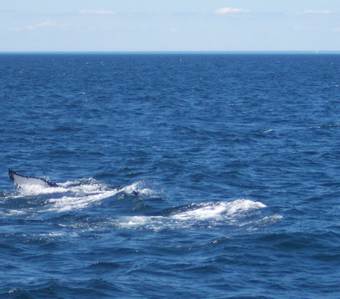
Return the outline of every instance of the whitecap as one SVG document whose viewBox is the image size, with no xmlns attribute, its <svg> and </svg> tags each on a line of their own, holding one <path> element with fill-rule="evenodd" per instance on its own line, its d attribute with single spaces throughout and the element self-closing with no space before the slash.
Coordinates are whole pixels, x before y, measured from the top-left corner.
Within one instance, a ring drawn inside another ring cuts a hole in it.
<svg viewBox="0 0 340 299">
<path fill-rule="evenodd" d="M 219 219 L 224 216 L 234 216 L 238 214 L 247 212 L 248 211 L 267 207 L 266 205 L 260 202 L 246 199 L 239 199 L 231 202 L 225 202 L 209 203 L 203 204 L 197 208 L 180 213 L 172 215 L 172 218 L 180 220 L 190 220 L 194 219 L 199 220 L 215 219 Z"/>
<path fill-rule="evenodd" d="M 53 198 L 48 200 L 48 203 L 52 205 L 47 209 L 48 211 L 67 212 L 67 211 L 83 209 L 94 203 L 99 202 L 107 198 L 111 197 L 115 195 L 120 192 L 117 190 L 111 190 L 107 191 L 103 191 L 99 193 L 95 194 L 87 194 L 68 196 L 64 196 L 60 198 Z"/>
<path fill-rule="evenodd" d="M 267 129 L 262 132 L 266 134 L 269 133 L 270 133 L 274 131 L 273 129 Z"/>
<path fill-rule="evenodd" d="M 45 201 L 49 205 L 38 212 L 49 211 L 64 212 L 86 208 L 92 204 L 97 203 L 121 193 L 124 193 L 128 195 L 142 196 L 151 196 L 155 194 L 153 190 L 146 187 L 144 182 L 140 181 L 131 184 L 120 188 L 110 188 L 106 185 L 91 178 L 84 180 L 67 181 L 63 183 L 59 183 L 57 187 L 51 187 L 38 184 L 26 184 L 21 187 L 16 194 L 12 194 L 10 198 L 19 198 L 29 196 L 48 195 L 53 194 L 57 195 Z"/>
<path fill-rule="evenodd" d="M 69 191 L 65 188 L 61 187 L 49 187 L 41 185 L 35 184 L 25 184 L 27 185 L 22 185 L 18 190 L 18 196 L 29 196 L 40 195 L 58 193 L 63 193 Z"/>
<path fill-rule="evenodd" d="M 266 205 L 261 202 L 247 199 L 239 199 L 228 202 L 213 202 L 203 203 L 199 205 L 192 205 L 185 211 L 177 212 L 167 216 L 133 216 L 121 217 L 117 220 L 113 221 L 113 225 L 123 228 L 132 229 L 140 228 L 140 227 L 157 231 L 163 229 L 175 229 L 191 227 L 205 223 L 210 227 L 223 224 L 233 225 L 237 225 L 237 218 L 244 216 L 254 210 L 266 208 Z"/>
<path fill-rule="evenodd" d="M 145 186 L 144 182 L 140 181 L 138 181 L 136 182 L 119 189 L 119 191 L 129 195 L 136 195 L 147 196 L 151 196 L 155 195 L 154 189 L 153 191 L 152 189 L 145 187 Z"/>
</svg>

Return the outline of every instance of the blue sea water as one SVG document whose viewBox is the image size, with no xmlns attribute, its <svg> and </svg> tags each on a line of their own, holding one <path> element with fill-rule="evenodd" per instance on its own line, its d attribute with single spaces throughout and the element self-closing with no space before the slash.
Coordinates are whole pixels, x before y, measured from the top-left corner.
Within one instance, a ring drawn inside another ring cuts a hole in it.
<svg viewBox="0 0 340 299">
<path fill-rule="evenodd" d="M 2 54 L 0 61 L 0 298 L 340 298 L 340 55 L 155 55 L 49 54 L 16 55 Z M 8 167 L 27 175 L 43 177 L 59 183 L 58 187 L 25 186 L 17 191 L 6 175 Z"/>
</svg>

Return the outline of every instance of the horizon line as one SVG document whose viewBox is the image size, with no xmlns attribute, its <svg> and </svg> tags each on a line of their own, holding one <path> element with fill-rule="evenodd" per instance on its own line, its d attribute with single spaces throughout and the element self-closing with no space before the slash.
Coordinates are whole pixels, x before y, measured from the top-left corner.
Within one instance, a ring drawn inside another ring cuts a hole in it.
<svg viewBox="0 0 340 299">
<path fill-rule="evenodd" d="M 173 50 L 169 51 L 163 50 L 158 51 L 150 50 L 142 51 L 144 50 L 124 50 L 120 51 L 114 50 L 62 50 L 52 51 L 48 50 L 44 51 L 34 51 L 36 50 L 28 51 L 0 51 L 0 55 L 17 54 L 110 54 L 114 55 L 129 54 L 151 54 L 149 55 L 156 54 L 200 54 L 204 55 L 209 54 L 266 54 L 311 54 L 315 55 L 322 54 L 340 54 L 340 50 L 237 50 L 233 51 L 229 50 L 225 51 L 217 50 L 189 50 L 179 51 Z"/>
</svg>

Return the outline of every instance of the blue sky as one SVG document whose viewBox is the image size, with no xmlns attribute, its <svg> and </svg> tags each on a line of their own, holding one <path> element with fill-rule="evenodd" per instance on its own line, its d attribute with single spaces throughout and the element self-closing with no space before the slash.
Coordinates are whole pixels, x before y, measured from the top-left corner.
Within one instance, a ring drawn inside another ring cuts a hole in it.
<svg viewBox="0 0 340 299">
<path fill-rule="evenodd" d="M 1 0 L 0 13 L 0 52 L 15 51 L 264 51 L 340 51 L 340 0 L 334 0 L 222 0 L 115 0 L 6 0 Z"/>
</svg>

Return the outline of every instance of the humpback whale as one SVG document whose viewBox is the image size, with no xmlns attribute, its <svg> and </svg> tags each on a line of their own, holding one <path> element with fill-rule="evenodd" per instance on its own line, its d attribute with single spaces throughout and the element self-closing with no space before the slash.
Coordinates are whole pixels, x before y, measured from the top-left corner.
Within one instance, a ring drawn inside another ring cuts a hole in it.
<svg viewBox="0 0 340 299">
<path fill-rule="evenodd" d="M 14 182 L 16 186 L 20 188 L 24 187 L 28 185 L 37 185 L 43 187 L 58 187 L 58 184 L 54 183 L 42 178 L 33 177 L 29 176 L 22 175 L 10 169 L 8 171 L 9 178 Z"/>
</svg>

